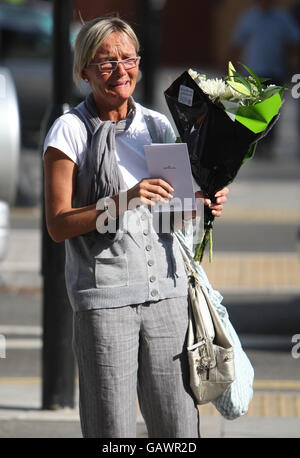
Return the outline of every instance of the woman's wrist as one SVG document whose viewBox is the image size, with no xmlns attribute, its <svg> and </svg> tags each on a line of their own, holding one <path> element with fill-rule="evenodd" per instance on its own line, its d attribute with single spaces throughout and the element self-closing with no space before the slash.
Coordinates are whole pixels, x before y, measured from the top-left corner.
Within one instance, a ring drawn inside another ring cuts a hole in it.
<svg viewBox="0 0 300 458">
<path fill-rule="evenodd" d="M 103 210 L 106 214 L 109 219 L 114 220 L 120 215 L 124 213 L 128 210 L 127 197 L 127 191 L 123 191 L 118 194 L 111 196 L 107 196 L 99 199 L 96 204 L 96 210 Z"/>
</svg>

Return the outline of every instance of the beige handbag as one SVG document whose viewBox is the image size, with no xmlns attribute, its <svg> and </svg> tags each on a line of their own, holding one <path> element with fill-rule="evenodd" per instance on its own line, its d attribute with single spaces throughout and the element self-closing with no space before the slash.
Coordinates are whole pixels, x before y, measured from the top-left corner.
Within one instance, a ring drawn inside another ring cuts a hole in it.
<svg viewBox="0 0 300 458">
<path fill-rule="evenodd" d="M 187 348 L 190 371 L 190 385 L 198 404 L 205 404 L 215 399 L 223 393 L 233 382 L 235 377 L 233 348 L 217 313 L 214 309 L 205 290 L 199 283 L 196 275 L 189 275 L 189 295 L 190 309 Z"/>
<path fill-rule="evenodd" d="M 182 244 L 182 240 L 177 236 L 183 257 L 188 278 L 189 314 L 189 322 L 187 342 L 187 349 L 190 372 L 190 385 L 198 404 L 204 404 L 216 399 L 231 385 L 235 378 L 234 354 L 232 345 L 218 314 L 211 303 L 205 288 L 201 285 L 199 277 L 195 268 L 193 268 L 193 260 L 190 261 L 189 257 Z"/>
</svg>

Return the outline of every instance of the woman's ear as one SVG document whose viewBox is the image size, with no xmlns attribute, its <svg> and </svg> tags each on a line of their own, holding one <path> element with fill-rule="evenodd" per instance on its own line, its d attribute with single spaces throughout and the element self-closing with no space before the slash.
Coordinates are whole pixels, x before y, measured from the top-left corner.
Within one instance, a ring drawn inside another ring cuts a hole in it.
<svg viewBox="0 0 300 458">
<path fill-rule="evenodd" d="M 85 69 L 84 68 L 81 72 L 81 76 L 82 78 L 85 82 L 89 82 L 89 77 L 88 79 L 87 73 Z"/>
</svg>

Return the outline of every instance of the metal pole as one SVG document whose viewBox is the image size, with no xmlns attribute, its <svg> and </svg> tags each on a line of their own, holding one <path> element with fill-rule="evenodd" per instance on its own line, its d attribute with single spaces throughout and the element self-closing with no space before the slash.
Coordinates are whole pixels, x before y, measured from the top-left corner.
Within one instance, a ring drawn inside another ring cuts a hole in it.
<svg viewBox="0 0 300 458">
<path fill-rule="evenodd" d="M 159 60 L 160 28 L 160 18 L 161 8 L 159 8 L 159 3 L 152 0 L 143 0 L 138 2 L 139 20 L 140 25 L 139 36 L 141 44 L 142 58 L 141 62 L 142 80 L 142 103 L 147 106 L 152 108 L 154 101 L 155 78 Z"/>
<path fill-rule="evenodd" d="M 47 232 L 45 221 L 45 207 L 43 194 L 42 211 L 42 265 L 43 287 L 43 339 L 42 362 L 42 409 L 48 409 L 52 410 L 67 407 L 74 407 L 75 363 L 72 348 L 72 312 L 67 295 L 64 272 L 65 258 L 65 248 L 64 243 L 54 243 Z M 52 103 L 44 123 L 44 135 L 56 118 L 68 110 L 71 97 L 72 82 L 71 73 L 70 27 L 71 15 L 71 0 L 53 0 L 54 7 L 53 16 L 54 20 L 53 31 L 53 94 Z"/>
</svg>

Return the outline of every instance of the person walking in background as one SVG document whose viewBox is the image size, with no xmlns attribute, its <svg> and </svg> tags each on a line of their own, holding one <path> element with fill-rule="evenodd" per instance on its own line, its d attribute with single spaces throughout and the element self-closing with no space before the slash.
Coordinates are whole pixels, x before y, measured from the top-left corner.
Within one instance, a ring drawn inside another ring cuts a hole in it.
<svg viewBox="0 0 300 458">
<path fill-rule="evenodd" d="M 299 86 L 300 78 L 300 49 L 299 51 L 296 55 L 295 68 L 295 74 L 299 76 L 297 76 L 298 89 L 296 94 L 297 114 L 298 138 L 300 138 L 300 90 Z M 300 28 L 300 0 L 296 0 L 292 5 L 290 12 Z M 297 156 L 300 160 L 300 148 L 298 145 Z"/>
<path fill-rule="evenodd" d="M 238 20 L 234 28 L 231 40 L 230 60 L 237 62 L 239 61 L 251 68 L 258 76 L 262 77 L 269 78 L 273 84 L 283 85 L 289 78 L 289 73 L 295 65 L 295 60 L 300 48 L 300 30 L 298 25 L 290 13 L 277 6 L 276 0 L 254 0 L 255 4 L 244 12 Z M 273 156 L 274 152 L 274 145 L 276 126 L 260 143 L 258 156 Z"/>
<path fill-rule="evenodd" d="M 189 385 L 189 370 L 185 345 L 188 323 L 187 279 L 179 244 L 171 231 L 163 233 L 154 229 L 150 208 L 157 202 L 170 200 L 173 190 L 169 183 L 159 178 L 149 178 L 143 145 L 154 143 L 174 143 L 177 137 L 165 115 L 144 108 L 132 98 L 139 71 L 139 42 L 132 28 L 119 17 L 95 19 L 84 24 L 77 37 L 74 54 L 74 78 L 79 85 L 82 79 L 89 83 L 92 91 L 82 103 L 56 120 L 47 135 L 44 145 L 45 201 L 47 229 L 55 242 L 66 241 L 66 284 L 74 315 L 74 330 L 73 343 L 79 369 L 80 417 L 83 436 L 98 438 L 123 438 L 136 436 L 136 393 L 150 437 L 175 438 L 199 437 L 198 410 Z M 210 205 L 215 216 L 220 216 L 228 189 L 216 193 L 217 202 Z M 129 214 L 132 224 L 123 231 L 122 216 Z M 101 231 L 111 223 L 117 230 Z M 135 199 L 135 208 L 129 207 Z"/>
<path fill-rule="evenodd" d="M 300 27 L 300 0 L 295 0 L 290 9 L 290 12 L 292 16 L 298 25 L 299 29 Z M 299 58 L 300 60 L 300 55 L 298 53 L 298 60 Z M 299 60 L 298 61 L 298 66 L 299 64 Z"/>
</svg>

